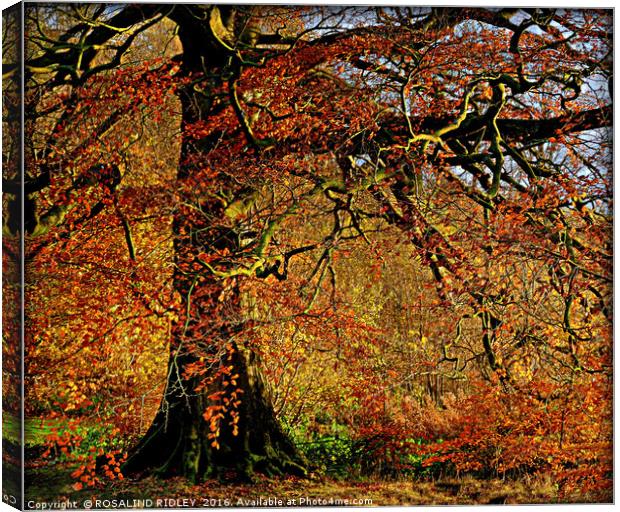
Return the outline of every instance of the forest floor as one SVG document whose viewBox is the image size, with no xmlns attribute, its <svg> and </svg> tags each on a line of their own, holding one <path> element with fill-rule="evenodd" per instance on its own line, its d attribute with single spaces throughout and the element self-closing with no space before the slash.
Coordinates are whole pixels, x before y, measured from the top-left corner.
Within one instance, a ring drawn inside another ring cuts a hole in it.
<svg viewBox="0 0 620 512">
<path fill-rule="evenodd" d="M 39 510 L 65 508 L 176 508 L 235 507 L 356 506 L 418 505 L 517 504 L 583 503 L 600 502 L 601 498 L 577 493 L 570 496 L 559 496 L 558 487 L 550 477 L 523 477 L 515 480 L 483 479 L 466 476 L 459 478 L 420 479 L 403 477 L 389 480 L 374 478 L 332 478 L 315 474 L 306 479 L 292 478 L 271 479 L 257 475 L 256 482 L 243 484 L 238 482 L 223 483 L 217 480 L 209 480 L 193 486 L 182 478 L 159 479 L 152 476 L 138 480 L 129 478 L 108 482 L 101 487 L 87 488 L 76 491 L 73 487 L 76 481 L 71 475 L 77 466 L 73 463 L 40 459 L 35 453 L 41 451 L 42 434 L 36 429 L 28 432 L 30 443 L 25 451 L 31 452 L 29 466 L 26 470 L 26 508 Z M 4 470 L 19 476 L 16 467 L 18 446 L 11 435 L 11 423 L 3 423 Z M 17 494 L 11 487 L 11 478 L 7 478 L 3 490 L 5 494 Z M 605 502 L 612 502 L 612 495 L 603 498 Z M 21 478 L 15 478 L 15 486 Z"/>
<path fill-rule="evenodd" d="M 588 502 L 587 496 L 576 496 L 559 499 L 556 486 L 550 481 L 542 479 L 502 480 L 498 479 L 484 480 L 465 477 L 459 479 L 421 480 L 404 479 L 394 480 L 340 480 L 323 477 L 270 479 L 260 478 L 252 484 L 224 483 L 212 480 L 193 486 L 181 478 L 163 479 L 148 477 L 137 481 L 129 479 L 113 482 L 104 487 L 74 491 L 69 468 L 48 468 L 29 470 L 27 479 L 30 483 L 27 494 L 26 504 L 29 509 L 55 508 L 53 503 L 74 502 L 73 508 L 166 508 L 239 507 L 350 506 L 424 505 L 509 504 Z"/>
</svg>

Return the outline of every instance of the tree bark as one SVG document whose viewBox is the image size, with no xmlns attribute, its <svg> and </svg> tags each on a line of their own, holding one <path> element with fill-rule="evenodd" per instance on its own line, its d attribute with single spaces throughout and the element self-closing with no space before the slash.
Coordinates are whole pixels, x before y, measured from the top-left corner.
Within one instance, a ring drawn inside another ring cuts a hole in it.
<svg viewBox="0 0 620 512">
<path fill-rule="evenodd" d="M 238 409 L 238 432 L 234 436 L 232 425 L 225 421 L 217 439 L 218 447 L 213 446 L 209 422 L 202 416 L 211 402 L 208 396 L 216 388 L 226 393 L 230 391 L 221 386 L 222 380 L 218 379 L 218 385 L 198 393 L 182 393 L 174 370 L 169 373 L 168 391 L 149 430 L 131 454 L 123 468 L 124 474 L 156 474 L 163 477 L 174 476 L 183 476 L 194 483 L 206 478 L 228 478 L 251 479 L 256 471 L 272 476 L 286 474 L 305 475 L 304 460 L 280 425 L 275 415 L 267 385 L 258 365 L 255 354 L 247 348 L 235 347 L 233 351 L 223 360 L 225 364 L 233 367 L 232 372 L 238 375 L 237 386 L 243 391 Z M 181 383 L 189 389 L 197 383 L 191 380 Z"/>
<path fill-rule="evenodd" d="M 162 476 L 181 475 L 193 482 L 206 478 L 234 475 L 247 479 L 256 471 L 270 475 L 305 474 L 304 460 L 275 417 L 268 385 L 261 371 L 257 357 L 250 348 L 234 340 L 241 329 L 243 314 L 235 278 L 225 279 L 212 275 L 205 269 L 196 269 L 195 255 L 225 251 L 233 255 L 239 248 L 238 236 L 225 219 L 225 206 L 214 194 L 198 197 L 192 184 L 200 174 L 201 162 L 221 142 L 224 133 L 214 133 L 200 140 L 187 135 L 188 128 L 198 121 L 205 121 L 222 106 L 222 100 L 203 91 L 225 91 L 225 81 L 235 63 L 235 57 L 223 49 L 220 42 L 227 27 L 222 25 L 223 15 L 218 7 L 194 6 L 180 7 L 173 11 L 184 50 L 181 72 L 189 76 L 200 72 L 210 77 L 206 87 L 199 90 L 191 86 L 180 92 L 183 136 L 178 176 L 181 198 L 174 217 L 175 253 L 174 288 L 182 299 L 179 317 L 173 329 L 166 391 L 154 421 L 144 437 L 132 452 L 123 469 L 126 474 L 155 473 Z M 238 180 L 221 172 L 216 178 L 209 177 L 217 186 L 215 190 L 219 196 L 234 197 L 240 195 Z M 215 433 L 212 423 L 204 416 L 209 407 L 220 407 L 227 399 L 228 403 Z M 224 6 L 226 19 L 231 19 L 230 8 Z M 196 365 L 204 371 L 196 372 Z"/>
</svg>

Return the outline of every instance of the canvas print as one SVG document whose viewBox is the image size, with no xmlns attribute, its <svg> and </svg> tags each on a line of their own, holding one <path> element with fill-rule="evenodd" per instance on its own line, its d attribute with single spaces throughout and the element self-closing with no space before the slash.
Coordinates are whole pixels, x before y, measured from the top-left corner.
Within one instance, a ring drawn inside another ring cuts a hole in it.
<svg viewBox="0 0 620 512">
<path fill-rule="evenodd" d="M 612 9 L 125 3 L 25 3 L 3 11 L 3 502 L 22 510 L 58 509 L 347 506 L 536 503 L 609 503 L 613 501 L 612 402 L 612 220 Z"/>
</svg>

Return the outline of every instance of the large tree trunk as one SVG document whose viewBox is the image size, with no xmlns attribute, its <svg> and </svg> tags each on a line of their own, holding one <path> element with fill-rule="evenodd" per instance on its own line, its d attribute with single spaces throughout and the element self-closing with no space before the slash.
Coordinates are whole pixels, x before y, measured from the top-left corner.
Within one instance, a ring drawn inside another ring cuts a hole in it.
<svg viewBox="0 0 620 512">
<path fill-rule="evenodd" d="M 175 263 L 174 288 L 181 300 L 177 320 L 173 326 L 166 392 L 152 425 L 125 465 L 124 473 L 155 472 L 161 475 L 182 475 L 193 481 L 234 471 L 241 476 L 250 477 L 255 470 L 271 475 L 286 473 L 304 474 L 303 461 L 275 417 L 268 385 L 261 372 L 258 360 L 251 347 L 240 340 L 249 315 L 243 309 L 236 277 L 218 277 L 196 262 L 196 255 L 206 259 L 205 254 L 235 254 L 238 250 L 238 235 L 233 228 L 226 228 L 219 221 L 224 214 L 218 200 L 212 198 L 201 201 L 199 209 L 187 206 L 188 200 L 181 201 L 175 216 Z M 224 416 L 213 423 L 204 415 L 211 408 Z M 198 217 L 189 210 L 210 213 Z"/>
<path fill-rule="evenodd" d="M 233 351 L 224 357 L 223 363 L 233 367 L 233 375 L 238 374 L 236 386 L 243 391 L 238 409 L 238 432 L 233 436 L 233 428 L 229 421 L 222 421 L 218 438 L 212 438 L 210 424 L 203 415 L 212 401 L 208 397 L 215 387 L 195 394 L 190 391 L 195 382 L 178 382 L 175 362 L 171 361 L 167 393 L 151 426 L 124 466 L 123 471 L 128 474 L 153 473 L 162 476 L 182 475 L 194 482 L 211 477 L 229 477 L 251 479 L 255 471 L 269 475 L 294 474 L 302 476 L 305 472 L 303 460 L 275 417 L 268 388 L 252 351 L 246 348 L 233 347 Z M 222 379 L 218 379 L 219 389 L 227 393 L 227 389 L 221 387 Z M 179 370 L 183 372 L 183 364 L 178 360 Z M 184 386 L 187 391 L 185 395 L 178 385 Z"/>
<path fill-rule="evenodd" d="M 173 331 L 166 392 L 153 423 L 124 466 L 124 472 L 130 474 L 153 472 L 164 476 L 181 475 L 192 481 L 231 473 L 247 478 L 257 471 L 272 475 L 287 473 L 304 474 L 303 459 L 281 427 L 275 415 L 268 386 L 260 370 L 257 358 L 250 348 L 237 341 L 244 319 L 236 278 L 226 279 L 209 274 L 209 270 L 196 265 L 196 254 L 235 254 L 239 249 L 239 237 L 226 214 L 221 197 L 237 198 L 249 190 L 240 186 L 237 178 L 225 172 L 200 178 L 202 170 L 208 166 L 208 156 L 226 135 L 221 131 L 199 139 L 188 135 L 188 128 L 198 121 L 207 121 L 214 113 L 226 107 L 223 91 L 236 63 L 233 55 L 227 54 L 218 41 L 227 28 L 221 24 L 224 17 L 230 21 L 233 14 L 230 7 L 189 6 L 176 8 L 174 12 L 184 50 L 181 72 L 187 76 L 202 73 L 208 76 L 198 89 L 190 85 L 181 94 L 183 136 L 178 177 L 180 199 L 174 217 L 175 259 L 174 287 L 182 301 Z M 204 415 L 210 409 L 224 415 L 217 421 L 210 421 Z"/>
</svg>

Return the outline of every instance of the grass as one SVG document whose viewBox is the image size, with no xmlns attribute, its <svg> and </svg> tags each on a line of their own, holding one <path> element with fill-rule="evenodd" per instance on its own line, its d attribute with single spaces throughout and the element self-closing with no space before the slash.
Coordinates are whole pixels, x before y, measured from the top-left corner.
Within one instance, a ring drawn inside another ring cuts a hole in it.
<svg viewBox="0 0 620 512">
<path fill-rule="evenodd" d="M 43 420 L 36 418 L 34 419 L 26 419 L 24 426 L 24 432 L 25 444 L 27 447 L 43 445 L 47 436 L 57 429 L 64 427 L 67 423 L 66 420 L 54 419 L 49 419 Z M 2 419 L 2 437 L 14 444 L 20 444 L 20 420 L 14 416 L 4 413 Z"/>
</svg>

